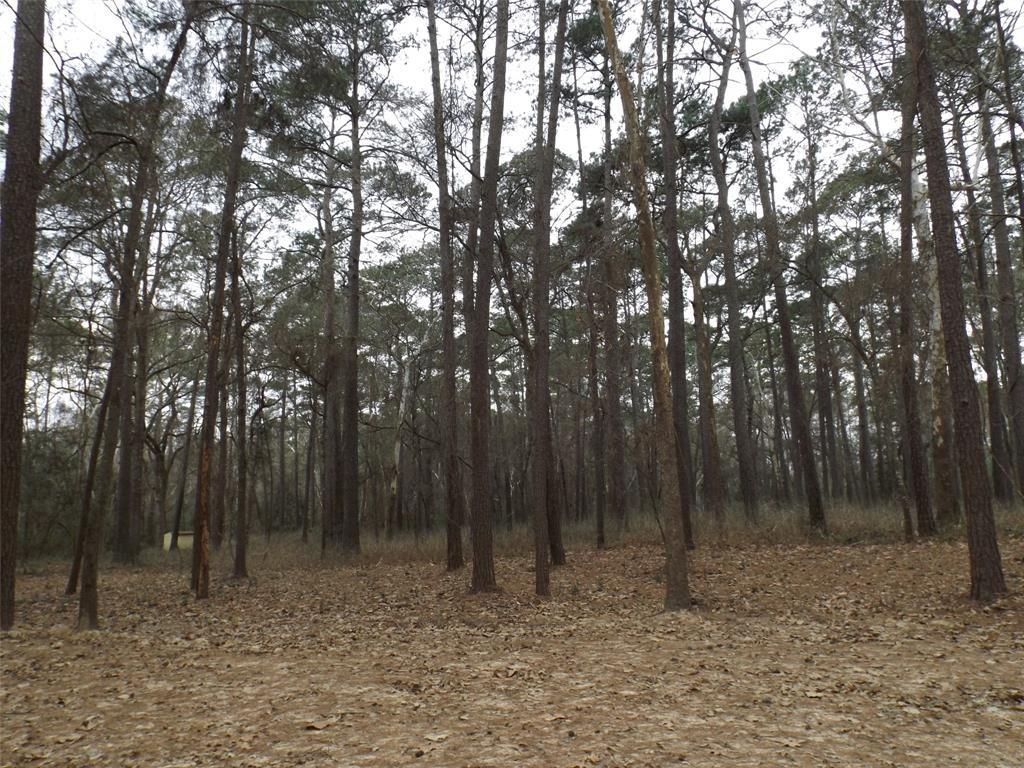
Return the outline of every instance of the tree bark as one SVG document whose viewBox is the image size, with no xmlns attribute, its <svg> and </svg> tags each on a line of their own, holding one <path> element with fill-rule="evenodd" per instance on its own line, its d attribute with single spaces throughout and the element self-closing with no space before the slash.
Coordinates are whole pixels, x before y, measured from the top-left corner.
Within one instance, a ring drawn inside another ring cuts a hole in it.
<svg viewBox="0 0 1024 768">
<path fill-rule="evenodd" d="M 461 531 L 462 520 L 464 515 L 458 459 L 458 423 L 456 377 L 456 356 L 454 322 L 455 300 L 455 269 L 452 251 L 452 229 L 446 142 L 437 35 L 435 0 L 427 0 L 428 28 L 430 47 L 433 102 L 433 127 L 439 191 L 439 246 L 442 311 L 441 427 L 446 529 L 446 562 L 448 571 L 457 570 L 464 565 Z"/>
<path fill-rule="evenodd" d="M 901 403 L 904 415 L 900 423 L 906 427 L 903 439 L 919 530 L 928 531 L 934 528 L 927 459 L 923 444 L 914 349 L 916 345 L 915 334 L 913 291 L 915 282 L 912 256 L 915 207 L 913 187 L 914 129 L 915 97 L 913 79 L 908 73 L 904 87 L 902 110 L 900 173 L 901 202 L 900 215 L 899 300 L 900 380 Z"/>
<path fill-rule="evenodd" d="M 912 0 L 902 0 L 905 27 L 906 51 L 912 66 L 921 125 L 931 203 L 932 228 L 938 265 L 942 322 L 951 388 L 953 392 L 956 444 L 964 493 L 971 580 L 971 595 L 973 599 L 987 600 L 1006 591 L 992 510 L 990 491 L 983 454 L 981 422 L 976 384 L 971 367 L 969 343 L 966 332 L 963 290 L 955 238 L 953 208 L 939 100 L 929 52 L 923 3 Z"/>
<path fill-rule="evenodd" d="M 655 235 L 646 188 L 643 141 L 631 88 L 619 53 L 609 0 L 597 0 L 606 46 L 615 74 L 624 114 L 629 148 L 629 169 L 635 208 L 638 216 L 642 267 L 649 308 L 657 453 L 662 486 L 660 504 L 666 551 L 666 610 L 688 609 L 691 603 L 688 578 L 686 545 L 681 516 L 677 514 L 685 494 L 678 471 L 675 436 L 662 304 L 662 292 L 655 245 Z"/>
<path fill-rule="evenodd" d="M 242 264 L 236 233 L 232 238 L 232 274 L 231 289 L 232 315 L 234 319 L 233 345 L 235 357 L 236 396 L 235 409 L 236 413 L 235 434 L 237 470 L 237 485 L 235 523 L 235 544 L 233 564 L 233 578 L 247 578 L 248 508 L 248 454 L 247 431 L 247 377 L 245 363 L 245 326 L 242 313 L 240 284 L 242 276 Z"/>
<path fill-rule="evenodd" d="M 507 58 L 509 7 L 508 0 L 498 0 L 492 93 L 483 181 L 481 187 L 480 234 L 473 315 L 469 330 L 470 349 L 471 446 L 473 454 L 471 532 L 473 551 L 471 592 L 491 592 L 497 589 L 494 570 L 492 493 L 489 428 L 490 405 L 489 388 L 489 367 L 490 295 L 497 211 L 497 188 L 504 117 L 504 105 Z"/>
<path fill-rule="evenodd" d="M 706 320 L 703 288 L 701 284 L 704 276 L 704 265 L 691 264 L 690 275 L 693 294 L 694 328 L 698 369 L 698 385 L 702 464 L 703 470 L 703 496 L 705 512 L 709 514 L 719 528 L 724 525 L 724 486 L 721 470 L 721 459 L 717 439 L 713 397 L 713 388 L 710 344 Z"/>
<path fill-rule="evenodd" d="M 227 161 L 225 192 L 217 243 L 214 281 L 207 338 L 207 358 L 198 459 L 193 546 L 192 588 L 198 600 L 209 596 L 209 528 L 212 455 L 221 387 L 219 379 L 220 357 L 224 319 L 225 289 L 227 266 L 231 249 L 231 237 L 235 224 L 235 210 L 241 175 L 242 154 L 246 143 L 251 62 L 249 16 L 249 2 L 243 4 L 240 26 L 240 45 L 236 89 L 237 96 L 233 118 L 232 134 Z"/>
<path fill-rule="evenodd" d="M 982 331 L 982 359 L 986 377 L 986 393 L 994 499 L 1007 504 L 1013 499 L 1012 463 L 1009 448 L 1002 394 L 999 381 L 998 348 L 994 328 L 987 259 L 981 217 L 964 141 L 961 115 L 954 104 L 952 123 L 960 170 L 965 186 L 967 205 L 966 211 L 968 248 L 973 261 L 978 294 L 978 310 Z"/>
<path fill-rule="evenodd" d="M 623 528 L 628 518 L 625 495 L 625 437 L 622 410 L 621 370 L 622 366 L 622 348 L 618 318 L 618 295 L 622 288 L 621 269 L 613 232 L 612 183 L 611 104 L 613 82 L 607 51 L 603 68 L 604 125 L 603 198 L 601 224 L 604 276 L 605 405 L 607 454 L 597 459 L 606 461 L 605 473 L 608 485 L 607 504 Z"/>
<path fill-rule="evenodd" d="M 731 40 L 720 48 L 723 60 L 716 97 L 709 120 L 709 145 L 710 159 L 717 190 L 717 209 L 719 220 L 719 241 L 723 260 L 726 294 L 731 406 L 736 447 L 741 499 L 747 519 L 753 521 L 757 519 L 758 506 L 755 463 L 746 414 L 746 407 L 748 396 L 743 355 L 742 321 L 738 279 L 736 270 L 735 223 L 728 197 L 729 192 L 726 169 L 719 142 L 722 114 L 735 46 L 736 30 L 734 25 Z"/>
<path fill-rule="evenodd" d="M 549 569 L 549 548 L 557 543 L 549 536 L 549 516 L 559 514 L 557 502 L 550 494 L 553 466 L 551 422 L 550 371 L 550 250 L 552 185 L 555 145 L 561 89 L 561 75 L 568 7 L 568 0 L 561 0 L 559 7 L 552 80 L 549 106 L 546 66 L 546 44 L 544 32 L 546 23 L 546 1 L 538 0 L 538 89 L 534 151 L 535 155 L 534 205 L 533 282 L 532 288 L 534 331 L 533 356 L 533 397 L 529 400 L 533 410 L 529 417 L 533 443 L 531 474 L 535 560 L 535 591 L 538 596 L 550 596 Z M 547 125 L 545 134 L 545 111 L 547 107 Z"/>
<path fill-rule="evenodd" d="M 802 471 L 810 525 L 823 533 L 827 528 L 825 514 L 817 470 L 815 464 L 799 366 L 799 356 L 793 332 L 788 301 L 786 294 L 785 267 L 779 243 L 778 223 L 770 186 L 761 134 L 759 108 L 751 69 L 746 50 L 746 25 L 742 0 L 735 0 L 735 11 L 738 22 L 739 60 L 745 79 L 750 117 L 754 163 L 764 221 L 764 231 L 768 265 L 772 278 L 779 321 L 792 431 Z"/>
<path fill-rule="evenodd" d="M 1024 370 L 1021 359 L 1021 342 L 1017 314 L 1017 301 L 1007 221 L 1006 198 L 1001 175 L 990 110 L 987 105 L 983 88 L 979 84 L 978 93 L 982 142 L 986 159 L 988 188 L 992 211 L 992 224 L 995 249 L 997 300 L 997 314 L 1002 350 L 1008 413 L 1016 462 L 1016 480 L 1018 491 L 1024 497 Z"/>
<path fill-rule="evenodd" d="M 675 60 L 675 30 L 676 0 L 667 0 L 667 17 L 664 33 L 660 0 L 656 0 L 653 9 L 656 38 L 657 82 L 665 200 L 662 225 L 667 260 L 668 308 L 669 317 L 668 352 L 673 397 L 672 401 L 674 426 L 676 435 L 678 470 L 681 476 L 687 474 L 693 461 L 689 435 L 689 416 L 686 368 L 684 302 L 682 279 L 683 266 L 679 243 L 678 222 L 678 165 L 676 141 L 674 64 Z M 684 499 L 679 513 L 684 519 L 685 529 L 691 531 L 690 538 L 692 544 L 692 523 L 689 499 Z"/>
<path fill-rule="evenodd" d="M 0 215 L 0 320 L 4 332 L 0 336 L 0 447 L 0 611 L 0 630 L 10 630 L 15 620 L 15 583 L 25 395 L 29 343 L 32 323 L 32 288 L 36 243 L 36 227 L 38 200 L 43 181 L 39 163 L 40 150 L 43 46 L 45 31 L 45 0 L 19 0 L 16 15 L 5 168 Z"/>
<path fill-rule="evenodd" d="M 341 444 L 341 498 L 342 516 L 341 549 L 349 553 L 359 553 L 360 547 L 358 441 L 359 392 L 358 369 L 359 362 L 358 345 L 359 338 L 360 290 L 359 286 L 362 233 L 364 214 L 360 91 L 361 63 L 358 41 L 353 41 L 351 55 L 351 87 L 349 101 L 350 133 L 350 175 L 352 206 L 347 267 L 345 341 L 342 348 L 343 360 L 343 378 Z"/>
<path fill-rule="evenodd" d="M 320 289 L 324 302 L 324 317 L 322 335 L 324 346 L 324 363 L 322 375 L 324 399 L 324 421 L 322 435 L 323 474 L 322 479 L 323 514 L 321 522 L 323 531 L 322 543 L 340 541 L 342 525 L 341 481 L 341 350 L 337 333 L 337 299 L 335 275 L 336 270 L 333 217 L 333 198 L 335 179 L 335 161 L 328 157 L 321 211 L 323 242 Z"/>
</svg>

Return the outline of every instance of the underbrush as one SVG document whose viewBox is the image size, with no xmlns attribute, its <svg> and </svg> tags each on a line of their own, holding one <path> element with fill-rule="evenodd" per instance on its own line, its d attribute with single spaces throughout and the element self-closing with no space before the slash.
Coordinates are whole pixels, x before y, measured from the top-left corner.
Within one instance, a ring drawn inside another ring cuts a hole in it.
<svg viewBox="0 0 1024 768">
<path fill-rule="evenodd" d="M 902 513 L 897 505 L 862 506 L 847 504 L 834 504 L 827 508 L 828 532 L 823 534 L 808 526 L 805 507 L 794 505 L 762 505 L 757 521 L 747 522 L 740 507 L 729 508 L 720 526 L 699 510 L 694 514 L 694 536 L 696 547 L 731 548 L 809 544 L 851 545 L 861 543 L 900 543 L 904 541 Z M 440 527 L 424 532 L 402 532 L 390 537 L 363 532 L 360 555 L 344 555 L 329 547 L 322 550 L 319 531 L 312 531 L 306 543 L 297 532 L 252 535 L 247 556 L 251 572 L 282 570 L 294 567 L 426 562 L 442 564 L 446 561 L 445 530 Z M 606 548 L 632 545 L 659 546 L 662 540 L 660 520 L 647 510 L 624 519 L 613 518 L 606 521 Z M 533 534 L 528 524 L 518 523 L 510 527 L 502 525 L 495 528 L 495 553 L 504 557 L 530 556 L 533 546 Z M 595 521 L 591 520 L 563 522 L 563 542 L 569 554 L 596 548 Z M 140 566 L 186 571 L 191 567 L 192 551 L 165 552 L 156 548 L 143 551 Z M 1000 536 L 1024 536 L 1024 509 L 999 507 L 995 510 Z M 211 553 L 216 573 L 230 573 L 234 546 L 228 542 L 220 550 Z M 965 534 L 963 521 L 939 531 L 939 540 L 963 539 Z M 472 556 L 468 525 L 463 529 L 463 550 L 467 563 Z"/>
</svg>

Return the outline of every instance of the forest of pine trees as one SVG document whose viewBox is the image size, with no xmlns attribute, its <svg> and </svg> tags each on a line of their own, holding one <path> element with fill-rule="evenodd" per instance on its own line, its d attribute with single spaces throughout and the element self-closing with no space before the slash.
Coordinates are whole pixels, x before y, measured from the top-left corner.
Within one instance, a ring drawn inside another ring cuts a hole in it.
<svg viewBox="0 0 1024 768">
<path fill-rule="evenodd" d="M 74 746 L 50 705 L 70 684 L 38 676 L 65 642 L 99 673 L 170 641 L 230 649 L 237 638 L 294 663 L 288 676 L 240 679 L 235 655 L 221 661 L 189 702 L 244 685 L 278 694 L 339 664 L 299 644 L 330 636 L 333 650 L 364 661 L 337 674 L 366 691 L 401 663 L 416 680 L 379 683 L 423 697 L 414 707 L 383 696 L 363 731 L 383 762 L 330 752 L 342 764 L 398 764 L 435 749 L 435 765 L 479 762 L 449 705 L 461 695 L 499 765 L 527 759 L 500 752 L 501 727 L 471 691 L 479 671 L 512 698 L 545 763 L 627 764 L 642 753 L 685 759 L 632 735 L 594 760 L 565 746 L 585 732 L 554 701 L 576 684 L 674 692 L 628 709 L 671 731 L 673 696 L 697 695 L 691 711 L 724 712 L 705 665 L 690 684 L 665 681 L 711 647 L 749 681 L 751 705 L 772 711 L 789 689 L 760 688 L 764 647 L 812 668 L 792 702 L 828 713 L 832 695 L 867 693 L 860 717 L 888 723 L 931 706 L 900 681 L 930 681 L 987 739 L 967 763 L 1000 766 L 1001 739 L 1022 722 L 1020 588 L 1024 518 L 1024 63 L 1020 7 L 1000 0 L 179 0 L 8 0 L 0 7 L 4 168 L 0 249 L 0 599 L 4 670 L 3 721 L 15 765 L 48 738 L 70 764 L 120 764 Z M 343 714 L 301 714 L 299 733 L 330 734 L 365 704 L 354 693 Z M 831 729 L 834 748 L 806 764 L 854 764 L 866 753 Z M 931 643 L 903 658 L 870 650 L 891 632 Z M 947 757 L 960 748 L 915 719 L 906 734 Z M 402 721 L 421 738 L 397 748 L 373 724 Z M 858 654 L 889 667 L 882 688 L 866 689 Z M 580 630 L 609 651 L 596 662 L 562 638 Z M 131 673 L 136 681 L 177 674 L 173 656 Z M 106 705 L 91 692 L 76 718 L 88 731 Z M 429 648 L 445 648 L 451 663 L 435 686 Z M 18 719 L 28 711 L 53 719 L 45 738 Z M 233 764 L 211 752 L 179 765 Z M 826 672 L 813 672 L 817 653 L 836 654 Z M 484 656 L 506 666 L 458 669 Z M 415 725 L 423 701 L 438 721 Z M 789 714 L 757 719 L 783 728 Z"/>
<path fill-rule="evenodd" d="M 44 0 L 20 0 L 16 9 L 3 193 L 3 627 L 13 623 L 15 556 L 70 555 L 82 626 L 97 627 L 100 556 L 135 563 L 143 549 L 194 532 L 192 589 L 209 597 L 211 552 L 233 543 L 234 574 L 245 575 L 248 537 L 293 534 L 327 554 L 360 552 L 361 542 L 444 531 L 447 568 L 471 562 L 473 592 L 495 590 L 495 529 L 523 524 L 534 530 L 537 594 L 550 594 L 550 566 L 565 563 L 564 528 L 585 524 L 600 549 L 640 515 L 656 515 L 667 551 L 667 607 L 687 607 L 686 549 L 699 545 L 695 522 L 762 524 L 781 508 L 801 509 L 807 528 L 826 535 L 831 511 L 891 507 L 908 540 L 959 525 L 969 541 L 971 596 L 985 600 L 1004 591 L 992 507 L 1018 504 L 1024 489 L 1024 391 L 1018 294 L 1023 290 L 1021 59 L 1011 33 L 1018 17 L 996 0 L 793 4 L 684 0 L 518 3 L 193 1 L 119 2 L 108 49 L 64 57 L 46 33 Z"/>
<path fill-rule="evenodd" d="M 134 564 L 145 548 L 193 534 L 191 586 L 198 598 L 210 596 L 210 553 L 233 544 L 234 575 L 244 577 L 250 536 L 299 535 L 311 551 L 357 554 L 367 539 L 444 535 L 449 570 L 470 562 L 472 591 L 495 590 L 495 531 L 523 525 L 533 530 L 536 594 L 550 594 L 550 567 L 566 562 L 565 529 L 583 527 L 599 549 L 641 517 L 656 515 L 667 555 L 666 607 L 689 606 L 686 551 L 729 524 L 767 525 L 780 509 L 798 510 L 809 532 L 828 535 L 832 514 L 886 507 L 908 540 L 958 528 L 968 540 L 971 596 L 985 600 L 1005 591 L 993 509 L 1018 505 L 1024 489 L 1024 387 L 1018 295 L 1024 274 L 1021 56 L 1012 34 L 1018 15 L 995 0 L 792 4 L 716 0 L 447 2 L 121 2 L 111 5 L 106 49 L 65 56 L 45 20 L 73 29 L 88 8 L 19 0 L 14 22 L 3 200 L 3 626 L 14 622 L 16 559 L 63 553 L 74 563 L 67 593 L 81 592 L 80 625 L 98 626 L 101 558 Z"/>
</svg>

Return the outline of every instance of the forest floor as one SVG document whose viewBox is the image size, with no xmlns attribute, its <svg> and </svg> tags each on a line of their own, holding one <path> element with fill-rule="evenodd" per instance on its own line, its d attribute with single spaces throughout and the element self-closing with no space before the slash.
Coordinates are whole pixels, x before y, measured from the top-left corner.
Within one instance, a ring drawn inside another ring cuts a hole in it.
<svg viewBox="0 0 1024 768">
<path fill-rule="evenodd" d="M 251 581 L 214 580 L 212 599 L 198 603 L 187 593 L 186 554 L 146 568 L 108 568 L 101 576 L 102 631 L 82 634 L 69 630 L 77 604 L 61 596 L 65 566 L 35 566 L 19 579 L 19 626 L 2 640 L 2 764 L 7 765 L 104 766 L 520 766 L 862 766 L 1024 766 L 1024 537 L 1001 542 L 1011 595 L 985 608 L 966 600 L 966 549 L 959 543 L 707 547 L 692 553 L 695 611 L 662 614 L 661 551 L 655 545 L 624 545 L 601 552 L 577 550 L 553 576 L 554 599 L 536 601 L 526 557 L 498 562 L 499 595 L 469 596 L 466 572 L 449 575 L 430 562 L 334 564 L 253 558 Z"/>
</svg>

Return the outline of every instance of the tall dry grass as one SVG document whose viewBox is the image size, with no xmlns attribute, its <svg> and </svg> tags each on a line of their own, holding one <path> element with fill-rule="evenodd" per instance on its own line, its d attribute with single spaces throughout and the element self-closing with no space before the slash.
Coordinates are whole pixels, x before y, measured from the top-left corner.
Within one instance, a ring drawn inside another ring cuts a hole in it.
<svg viewBox="0 0 1024 768">
<path fill-rule="evenodd" d="M 835 502 L 827 508 L 829 532 L 823 536 L 808 526 L 804 506 L 763 504 L 757 522 L 748 524 L 738 506 L 727 509 L 723 524 L 718 525 L 699 509 L 693 514 L 695 539 L 697 547 L 725 548 L 814 543 L 839 545 L 862 543 L 898 543 L 904 541 L 902 513 L 896 504 L 865 506 Z M 397 564 L 417 562 L 444 563 L 446 551 L 444 527 L 438 527 L 431 531 L 374 537 L 370 531 L 364 531 L 361 554 L 344 556 L 332 550 L 321 551 L 319 531 L 312 531 L 308 542 L 303 543 L 298 533 L 290 532 L 251 536 L 248 558 L 253 572 L 301 567 L 388 563 Z M 641 545 L 660 546 L 661 530 L 658 518 L 648 510 L 630 515 L 625 522 L 613 517 L 606 522 L 606 546 Z M 510 557 L 528 556 L 532 552 L 533 538 L 530 526 L 520 523 L 510 528 L 502 524 L 495 529 L 495 550 L 498 555 Z M 563 537 L 567 552 L 583 552 L 595 548 L 596 535 L 593 519 L 564 522 Z M 191 551 L 167 552 L 155 549 L 142 553 L 141 566 L 187 571 L 191 566 Z M 1001 536 L 1024 536 L 1024 507 L 997 507 L 996 516 Z M 211 553 L 215 569 L 229 573 L 233 548 L 228 543 L 218 552 Z M 963 522 L 940 531 L 940 539 L 963 539 Z M 471 555 L 468 528 L 463 539 L 467 561 Z"/>
</svg>

